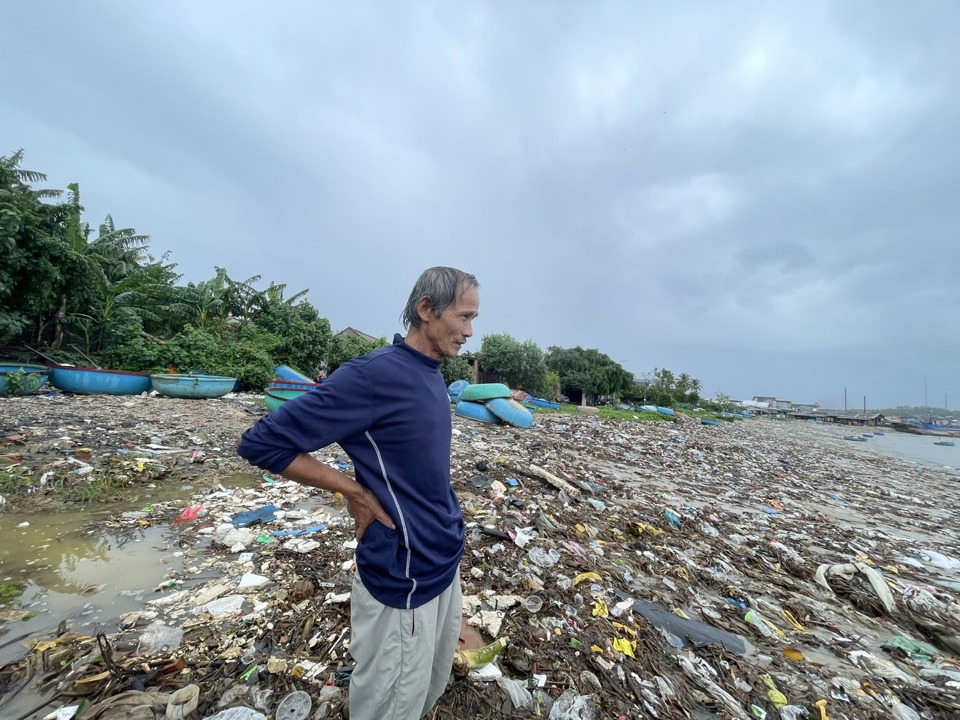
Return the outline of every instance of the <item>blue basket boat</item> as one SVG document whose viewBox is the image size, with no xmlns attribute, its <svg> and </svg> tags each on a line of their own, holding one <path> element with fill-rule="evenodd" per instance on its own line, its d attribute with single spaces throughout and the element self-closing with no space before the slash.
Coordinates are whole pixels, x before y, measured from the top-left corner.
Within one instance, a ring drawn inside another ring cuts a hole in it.
<svg viewBox="0 0 960 720">
<path fill-rule="evenodd" d="M 229 393 L 233 390 L 237 379 L 233 377 L 198 374 L 156 374 L 150 376 L 153 388 L 160 394 L 168 397 L 192 399 L 204 399 L 220 397 Z"/>
<path fill-rule="evenodd" d="M 49 375 L 51 384 L 62 391 L 83 394 L 136 395 L 150 390 L 151 386 L 150 375 L 145 373 L 97 368 L 58 366 L 50 369 Z"/>
<path fill-rule="evenodd" d="M 49 368 L 45 366 L 32 364 L 11 362 L 0 362 L 0 396 L 7 396 L 7 386 L 6 379 L 8 374 L 22 372 L 27 376 L 16 394 L 21 395 L 31 394 L 36 391 L 46 383 L 48 378 Z"/>
</svg>

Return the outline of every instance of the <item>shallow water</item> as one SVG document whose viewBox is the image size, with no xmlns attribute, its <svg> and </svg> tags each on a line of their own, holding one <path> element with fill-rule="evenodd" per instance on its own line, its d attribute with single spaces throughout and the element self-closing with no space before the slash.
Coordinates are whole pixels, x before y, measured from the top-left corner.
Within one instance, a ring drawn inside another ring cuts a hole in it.
<svg viewBox="0 0 960 720">
<path fill-rule="evenodd" d="M 177 534 L 169 526 L 119 527 L 104 520 L 123 512 L 140 509 L 152 503 L 182 499 L 185 507 L 195 489 L 193 485 L 159 483 L 134 489 L 124 501 L 108 504 L 55 506 L 35 513 L 0 512 L 0 586 L 16 586 L 16 596 L 0 599 L 0 666 L 22 655 L 26 647 L 16 638 L 54 631 L 62 620 L 67 620 L 75 632 L 90 634 L 114 621 L 122 614 L 142 607 L 144 595 L 151 592 L 172 573 L 178 572 L 183 566 L 183 554 L 177 546 Z M 224 478 L 231 487 L 249 487 L 259 480 L 255 475 Z M 30 612 L 23 620 L 21 610 Z"/>
<path fill-rule="evenodd" d="M 852 445 L 856 445 L 863 451 L 911 461 L 943 469 L 954 470 L 960 467 L 960 438 L 957 438 L 958 444 L 952 447 L 934 445 L 935 441 L 950 439 L 937 436 L 916 435 L 885 430 L 883 435 L 871 437 L 866 443 L 848 443 Z"/>
</svg>

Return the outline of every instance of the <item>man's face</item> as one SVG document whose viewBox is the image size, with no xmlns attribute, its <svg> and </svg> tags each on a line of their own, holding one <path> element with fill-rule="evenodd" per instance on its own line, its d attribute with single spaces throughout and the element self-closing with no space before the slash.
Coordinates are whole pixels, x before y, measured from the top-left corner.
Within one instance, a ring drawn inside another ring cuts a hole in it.
<svg viewBox="0 0 960 720">
<path fill-rule="evenodd" d="M 438 318 L 430 314 L 428 321 L 424 322 L 425 337 L 428 343 L 428 355 L 438 360 L 448 357 L 456 357 L 461 347 L 472 334 L 472 321 L 477 317 L 479 308 L 479 294 L 477 286 L 462 284 L 456 303 L 447 307 Z"/>
</svg>

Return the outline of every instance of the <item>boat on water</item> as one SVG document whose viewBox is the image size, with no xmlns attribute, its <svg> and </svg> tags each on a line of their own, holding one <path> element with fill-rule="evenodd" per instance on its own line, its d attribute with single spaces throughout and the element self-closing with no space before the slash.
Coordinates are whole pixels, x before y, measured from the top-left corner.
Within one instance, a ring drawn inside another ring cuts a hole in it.
<svg viewBox="0 0 960 720">
<path fill-rule="evenodd" d="M 858 442 L 868 442 L 868 438 L 861 436 L 844 436 L 844 440 Z"/>
<path fill-rule="evenodd" d="M 157 374 L 149 376 L 153 389 L 163 396 L 186 399 L 207 399 L 220 397 L 232 391 L 237 381 L 235 377 L 220 376 L 201 374 Z"/>
<path fill-rule="evenodd" d="M 923 422 L 919 422 L 918 425 L 923 430 L 953 433 L 960 435 L 960 422 L 953 418 L 938 418 Z"/>
<path fill-rule="evenodd" d="M 954 440 L 944 440 L 942 441 L 935 441 L 933 445 L 952 447 L 956 446 Z"/>
<path fill-rule="evenodd" d="M 913 434 L 949 437 L 960 437 L 960 426 L 948 423 L 909 421 L 899 421 L 891 422 L 890 427 L 895 431 Z"/>
<path fill-rule="evenodd" d="M 66 366 L 57 366 L 50 369 L 49 374 L 50 383 L 61 391 L 79 394 L 138 395 L 151 389 L 151 376 L 146 373 L 99 368 Z"/>
</svg>

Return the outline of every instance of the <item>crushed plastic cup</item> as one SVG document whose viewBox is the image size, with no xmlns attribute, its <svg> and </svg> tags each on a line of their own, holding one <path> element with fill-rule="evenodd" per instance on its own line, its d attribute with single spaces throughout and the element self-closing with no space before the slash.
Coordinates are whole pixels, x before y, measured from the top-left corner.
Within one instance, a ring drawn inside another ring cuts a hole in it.
<svg viewBox="0 0 960 720">
<path fill-rule="evenodd" d="M 538 613 L 543 606 L 543 600 L 537 595 L 530 595 L 521 602 L 524 609 L 531 613 Z"/>
<path fill-rule="evenodd" d="M 165 714 L 166 720 L 183 720 L 189 716 L 197 708 L 199 695 L 199 687 L 193 684 L 189 684 L 173 693 L 169 698 Z"/>
<path fill-rule="evenodd" d="M 291 692 L 284 697 L 277 707 L 275 714 L 276 720 L 304 720 L 308 715 L 312 706 L 312 702 L 308 693 L 299 690 Z"/>
<path fill-rule="evenodd" d="M 527 555 L 531 562 L 540 567 L 546 568 L 555 565 L 560 559 L 560 555 L 558 551 L 554 549 L 546 551 L 539 547 L 534 547 L 529 550 Z"/>
</svg>

